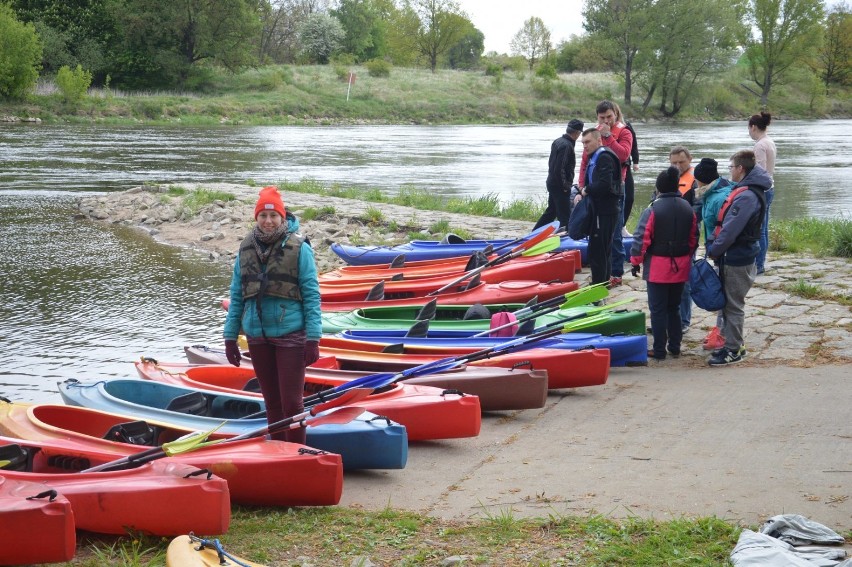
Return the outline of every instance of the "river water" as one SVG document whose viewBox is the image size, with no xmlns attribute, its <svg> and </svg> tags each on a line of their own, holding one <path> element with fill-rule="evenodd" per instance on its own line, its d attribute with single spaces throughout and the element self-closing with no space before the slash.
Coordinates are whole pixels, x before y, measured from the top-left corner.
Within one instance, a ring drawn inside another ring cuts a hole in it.
<svg viewBox="0 0 852 567">
<path fill-rule="evenodd" d="M 496 194 L 502 201 L 532 196 L 543 199 L 549 144 L 563 131 L 564 125 L 496 126 L 221 127 L 137 127 L 127 126 L 0 124 L 0 346 L 0 395 L 19 401 L 57 401 L 56 382 L 71 377 L 90 380 L 135 375 L 131 362 L 143 355 L 165 360 L 181 360 L 183 344 L 218 342 L 224 316 L 215 301 L 227 290 L 228 270 L 188 252 L 150 241 L 131 229 L 106 226 L 74 218 L 74 202 L 81 194 L 125 189 L 145 182 L 182 183 L 213 181 L 266 183 L 311 178 L 329 184 L 375 188 L 391 193 L 409 185 L 449 196 Z M 779 154 L 773 215 L 786 218 L 848 216 L 852 209 L 850 120 L 782 121 L 769 126 Z M 667 165 L 669 147 L 678 144 L 689 146 L 695 158 L 715 157 L 724 167 L 733 151 L 753 146 L 744 122 L 665 125 L 636 124 L 641 153 L 637 203 L 650 193 L 656 174 Z"/>
</svg>

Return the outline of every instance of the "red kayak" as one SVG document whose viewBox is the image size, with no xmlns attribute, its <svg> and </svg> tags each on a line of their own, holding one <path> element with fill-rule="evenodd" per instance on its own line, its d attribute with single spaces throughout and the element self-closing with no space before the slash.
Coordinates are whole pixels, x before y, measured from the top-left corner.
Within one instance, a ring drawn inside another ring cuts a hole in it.
<svg viewBox="0 0 852 567">
<path fill-rule="evenodd" d="M 3 565 L 24 565 L 70 561 L 74 556 L 76 548 L 75 520 L 71 504 L 67 498 L 55 491 L 46 491 L 42 484 L 0 476 L 0 551 L 0 557 Z"/>
<path fill-rule="evenodd" d="M 195 467 L 170 460 L 158 460 L 130 469 L 105 472 L 79 472 L 84 469 L 115 460 L 113 454 L 81 451 L 75 444 L 60 440 L 33 442 L 9 438 L 0 438 L 0 454 L 11 463 L 0 470 L 0 479 L 36 482 L 45 490 L 55 490 L 67 498 L 71 504 L 78 529 L 107 534 L 125 534 L 130 530 L 155 535 L 175 535 L 196 529 L 204 533 L 222 534 L 227 531 L 230 520 L 230 501 L 227 482 Z"/>
<path fill-rule="evenodd" d="M 540 348 L 532 348 L 513 352 L 469 363 L 473 366 L 483 366 L 511 368 L 522 367 L 547 371 L 549 389 L 572 388 L 605 384 L 608 378 L 610 358 L 609 349 L 587 349 L 574 351 L 562 349 Z M 382 352 L 386 345 L 364 341 L 356 341 L 325 335 L 320 342 L 320 355 L 333 356 L 353 368 L 378 372 L 395 372 L 452 356 L 476 352 L 477 348 L 458 347 L 440 352 L 421 353 L 404 346 L 394 353 Z"/>
<path fill-rule="evenodd" d="M 319 275 L 319 280 L 321 285 L 333 285 L 402 280 L 407 281 L 427 278 L 448 277 L 448 281 L 460 277 L 466 273 L 468 258 L 450 258 L 446 259 L 406 262 L 400 267 L 381 265 L 345 266 Z M 521 256 L 501 264 L 484 269 L 481 273 L 483 280 L 494 283 L 509 280 L 535 279 L 541 281 L 559 280 L 570 281 L 581 263 L 579 250 L 575 250 L 525 257 Z M 497 254 L 492 254 L 487 260 L 497 259 Z M 432 289 L 436 289 L 445 284 L 439 284 Z"/>
<path fill-rule="evenodd" d="M 536 280 L 508 280 L 497 283 L 489 283 L 481 282 L 468 288 L 468 282 L 463 282 L 435 296 L 438 305 L 456 305 L 524 303 L 535 297 L 542 301 L 556 297 L 578 289 L 578 284 L 572 281 L 560 281 L 543 283 Z M 381 298 L 367 299 L 368 294 L 359 288 L 356 292 L 347 291 L 345 286 L 328 286 L 327 290 L 321 291 L 321 307 L 324 312 L 349 311 L 365 307 L 376 306 L 398 307 L 407 306 L 420 306 L 428 299 L 427 294 L 438 289 L 434 286 L 422 286 L 415 281 L 386 282 L 384 294 Z"/>
<path fill-rule="evenodd" d="M 261 437 L 218 444 L 170 457 L 171 461 L 206 469 L 227 480 L 232 502 L 243 504 L 283 506 L 321 506 L 337 504 L 341 496 L 343 475 L 341 457 L 336 454 L 324 453 L 299 444 L 266 440 Z M 93 461 L 102 458 L 105 452 L 117 458 L 142 452 L 154 445 L 174 440 L 188 432 L 162 423 L 130 420 L 125 416 L 80 407 L 49 404 L 30 405 L 0 401 L 0 434 L 34 442 L 67 440 L 78 454 Z"/>
<path fill-rule="evenodd" d="M 533 409 L 544 407 L 547 397 L 547 371 L 517 368 L 479 367 L 462 365 L 446 371 L 403 379 L 403 383 L 430 386 L 438 388 L 458 390 L 478 397 L 482 411 Z M 365 370 L 350 369 L 346 362 L 332 357 L 322 357 L 306 369 L 306 379 L 335 387 L 348 381 L 376 373 Z M 184 347 L 188 361 L 193 364 L 210 365 L 228 365 L 224 350 L 198 345 Z M 251 372 L 251 361 L 249 353 L 244 352 L 240 368 Z M 188 381 L 194 380 L 195 370 L 188 368 L 185 375 Z M 243 385 L 233 384 L 242 390 Z"/>
<path fill-rule="evenodd" d="M 479 434 L 481 423 L 481 411 L 478 397 L 427 386 L 398 383 L 379 393 L 375 393 L 360 401 L 349 404 L 388 418 L 405 426 L 410 441 L 473 437 Z M 254 376 L 253 369 L 236 367 L 229 365 L 193 365 L 185 363 L 162 363 L 148 359 L 135 363 L 137 371 L 143 379 L 180 385 L 185 387 L 261 397 L 259 390 L 246 390 L 246 385 Z M 334 383 L 306 378 L 305 391 L 309 394 L 343 384 L 345 380 Z"/>
</svg>

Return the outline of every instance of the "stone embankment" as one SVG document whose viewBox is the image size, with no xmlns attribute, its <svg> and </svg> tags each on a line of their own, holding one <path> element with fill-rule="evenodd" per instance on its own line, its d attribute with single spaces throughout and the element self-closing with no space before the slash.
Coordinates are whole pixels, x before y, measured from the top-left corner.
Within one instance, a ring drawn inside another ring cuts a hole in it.
<svg viewBox="0 0 852 567">
<path fill-rule="evenodd" d="M 767 273 L 759 277 L 747 300 L 746 345 L 750 353 L 748 364 L 767 362 L 800 365 L 852 361 L 852 313 L 849 306 L 833 300 L 807 299 L 793 294 L 790 290 L 800 279 L 836 296 L 852 297 L 852 264 L 845 259 L 804 257 L 770 254 Z M 211 260 L 232 264 L 239 244 L 252 226 L 254 205 L 259 188 L 232 184 L 204 184 L 203 189 L 225 191 L 236 196 L 234 201 L 217 201 L 192 210 L 181 196 L 171 196 L 165 186 L 148 186 L 82 199 L 79 206 L 82 215 L 99 221 L 139 227 L 157 240 L 199 251 Z M 352 244 L 395 244 L 406 241 L 408 232 L 430 233 L 433 226 L 442 221 L 448 223 L 450 231 L 462 228 L 478 238 L 514 238 L 529 232 L 532 223 L 433 211 L 420 211 L 413 208 L 304 193 L 284 193 L 285 206 L 301 219 L 309 208 L 322 213 L 308 221 L 301 220 L 301 232 L 309 237 L 316 253 L 318 269 L 323 272 L 342 266 L 343 262 L 330 251 L 333 242 Z M 700 341 L 715 321 L 715 315 L 694 307 L 691 326 L 684 339 L 684 358 L 662 362 L 667 365 L 705 363 Z M 613 298 L 635 298 L 635 308 L 647 310 L 643 280 L 630 277 L 628 270 L 622 286 L 613 290 Z M 588 279 L 588 269 L 577 275 L 580 280 Z M 437 232 L 431 236 L 439 240 L 445 234 Z"/>
</svg>

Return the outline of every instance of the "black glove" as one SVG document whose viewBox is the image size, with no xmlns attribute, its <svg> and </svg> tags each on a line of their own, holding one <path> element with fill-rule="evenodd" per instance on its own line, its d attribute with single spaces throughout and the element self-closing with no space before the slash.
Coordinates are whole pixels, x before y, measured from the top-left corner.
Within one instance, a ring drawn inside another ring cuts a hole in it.
<svg viewBox="0 0 852 567">
<path fill-rule="evenodd" d="M 638 277 L 640 275 L 641 269 L 641 265 L 632 265 L 631 269 L 631 273 L 634 277 Z"/>
<path fill-rule="evenodd" d="M 304 362 L 306 367 L 316 362 L 319 358 L 319 345 L 318 341 L 308 340 L 305 344 Z"/>
<path fill-rule="evenodd" d="M 230 339 L 225 339 L 225 346 L 226 356 L 229 363 L 237 367 L 240 367 L 241 353 L 236 340 Z"/>
</svg>

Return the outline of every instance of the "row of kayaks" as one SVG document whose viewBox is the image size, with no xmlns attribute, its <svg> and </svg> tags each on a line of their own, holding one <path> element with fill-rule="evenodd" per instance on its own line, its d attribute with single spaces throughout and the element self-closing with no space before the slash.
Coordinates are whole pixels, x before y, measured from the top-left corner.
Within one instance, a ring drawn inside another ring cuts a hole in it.
<svg viewBox="0 0 852 567">
<path fill-rule="evenodd" d="M 323 328 L 319 360 L 306 371 L 305 401 L 333 406 L 335 397 L 352 394 L 344 407 L 315 413 L 312 409 L 290 427 L 307 426 L 306 445 L 269 440 L 265 409 L 248 351 L 240 368 L 228 365 L 221 348 L 198 345 L 184 347 L 187 362 L 161 362 L 144 358 L 136 364 L 138 378 L 120 378 L 94 382 L 67 380 L 58 384 L 64 404 L 22 404 L 0 400 L 0 549 L 16 549 L 0 557 L 0 564 L 20 564 L 69 560 L 75 550 L 75 528 L 104 533 L 140 532 L 161 535 L 195 533 L 220 534 L 228 530 L 231 504 L 286 506 L 327 506 L 341 500 L 344 470 L 405 468 L 411 442 L 477 436 L 482 425 L 482 412 L 542 408 L 549 390 L 605 385 L 610 367 L 647 364 L 645 322 L 643 312 L 560 302 L 583 291 L 571 279 L 581 260 L 578 248 L 500 262 L 506 242 L 494 241 L 474 259 L 397 260 L 387 266 L 350 266 L 322 276 Z M 200 540 L 183 536 L 169 546 L 168 565 L 203 565 L 205 545 L 188 545 Z M 486 297 L 474 303 L 436 300 L 428 292 L 442 287 L 438 299 L 479 289 Z M 522 279 L 527 269 L 548 278 L 548 283 Z M 473 271 L 489 281 L 463 282 Z M 499 289 L 517 292 L 508 303 Z M 379 299 L 358 300 L 364 295 L 378 294 Z M 327 302 L 342 307 L 327 310 Z"/>
</svg>

